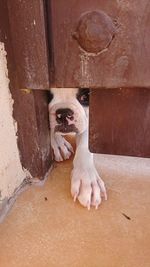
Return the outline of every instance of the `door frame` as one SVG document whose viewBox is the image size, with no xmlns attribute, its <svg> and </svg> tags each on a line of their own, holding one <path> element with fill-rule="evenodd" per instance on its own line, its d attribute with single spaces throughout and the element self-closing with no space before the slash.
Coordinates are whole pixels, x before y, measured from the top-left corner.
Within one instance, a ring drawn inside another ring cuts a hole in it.
<svg viewBox="0 0 150 267">
<path fill-rule="evenodd" d="M 45 90 L 31 90 L 33 85 L 37 85 L 37 89 L 47 89 L 49 85 L 48 65 L 47 61 L 48 57 L 46 53 L 46 47 L 44 47 L 44 39 L 43 42 L 43 50 L 41 56 L 41 64 L 45 64 L 43 68 L 37 64 L 36 56 L 36 52 L 32 55 L 30 65 L 36 69 L 34 74 L 31 70 L 31 76 L 28 75 L 28 81 L 26 75 L 30 70 L 24 65 L 25 61 L 24 46 L 27 45 L 26 52 L 29 57 L 32 50 L 30 45 L 34 40 L 28 37 L 35 37 L 30 30 L 25 36 L 29 40 L 22 40 L 18 38 L 24 38 L 22 33 L 22 37 L 18 34 L 14 34 L 13 30 L 16 22 L 16 28 L 18 33 L 22 31 L 21 27 L 25 26 L 25 20 L 30 20 L 31 18 L 25 16 L 28 9 L 26 9 L 21 24 L 17 24 L 17 20 L 13 20 L 16 15 L 15 8 L 19 13 L 18 8 L 18 1 L 15 0 L 11 1 L 0 0 L 0 41 L 4 43 L 7 54 L 8 74 L 10 82 L 10 91 L 14 100 L 13 111 L 13 115 L 14 119 L 17 123 L 17 137 L 18 145 L 22 167 L 28 171 L 32 177 L 43 179 L 45 175 L 48 171 L 52 164 L 52 156 L 50 144 L 50 134 L 48 112 L 48 92 Z M 36 23 L 38 26 L 41 22 L 42 14 L 39 18 L 37 13 L 35 16 Z M 44 10 L 41 5 L 42 1 L 36 1 L 37 5 L 40 6 L 40 12 L 44 14 Z M 42 77 L 42 75 L 38 78 L 39 71 L 40 67 L 46 76 Z M 29 0 L 27 4 L 26 8 L 29 8 Z M 35 74 L 37 74 L 37 82 L 35 78 Z M 13 13 L 11 8 L 13 2 Z M 36 32 L 36 36 L 39 37 L 38 32 Z M 31 16 L 32 12 L 29 12 L 29 16 Z M 23 46 L 18 49 L 19 45 Z M 22 48 L 22 55 L 20 52 Z M 44 28 L 44 25 L 40 26 Z"/>
</svg>

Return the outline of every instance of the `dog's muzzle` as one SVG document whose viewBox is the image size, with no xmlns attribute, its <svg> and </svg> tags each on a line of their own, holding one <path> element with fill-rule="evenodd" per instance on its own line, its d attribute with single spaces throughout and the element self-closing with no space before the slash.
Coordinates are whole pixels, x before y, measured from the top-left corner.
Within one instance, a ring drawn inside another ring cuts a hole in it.
<svg viewBox="0 0 150 267">
<path fill-rule="evenodd" d="M 73 122 L 74 120 L 74 111 L 69 108 L 61 108 L 56 110 L 56 122 L 59 124 L 55 126 L 55 132 L 59 132 L 66 133 L 73 132 L 78 133 L 78 129 L 76 127 Z"/>
<path fill-rule="evenodd" d="M 84 131 L 86 129 L 87 125 L 87 119 L 84 111 L 81 106 L 76 105 L 73 103 L 57 103 L 59 104 L 55 104 L 51 107 L 49 107 L 50 115 L 50 122 L 51 130 L 52 128 L 55 132 L 68 133 L 72 133 L 72 132 L 76 133 L 80 133 Z"/>
</svg>

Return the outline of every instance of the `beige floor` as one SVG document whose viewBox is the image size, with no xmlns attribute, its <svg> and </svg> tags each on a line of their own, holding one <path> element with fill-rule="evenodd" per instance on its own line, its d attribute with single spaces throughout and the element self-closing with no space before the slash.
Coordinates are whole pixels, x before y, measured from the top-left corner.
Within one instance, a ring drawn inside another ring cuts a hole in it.
<svg viewBox="0 0 150 267">
<path fill-rule="evenodd" d="M 102 203 L 101 207 L 97 210 L 92 209 L 89 211 L 82 207 L 77 203 L 73 203 L 70 193 L 70 181 L 71 161 L 67 161 L 56 165 L 45 185 L 41 187 L 32 187 L 20 195 L 14 206 L 5 220 L 0 226 L 0 267 L 68 267 L 66 266 L 76 267 L 150 267 L 150 160 L 120 157 L 102 156 L 98 155 L 96 158 L 97 169 L 101 171 L 101 175 L 105 181 L 108 189 L 108 201 Z M 131 217 L 126 219 L 125 215 Z"/>
</svg>

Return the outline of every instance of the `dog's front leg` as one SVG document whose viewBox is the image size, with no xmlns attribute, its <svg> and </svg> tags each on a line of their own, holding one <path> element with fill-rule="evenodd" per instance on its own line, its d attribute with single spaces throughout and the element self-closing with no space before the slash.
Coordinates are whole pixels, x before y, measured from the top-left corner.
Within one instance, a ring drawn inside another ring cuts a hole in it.
<svg viewBox="0 0 150 267">
<path fill-rule="evenodd" d="M 101 197 L 103 197 L 107 200 L 107 196 L 105 186 L 103 181 L 98 174 L 94 164 L 93 158 L 93 154 L 89 152 L 88 145 L 88 130 L 86 130 L 86 131 L 79 135 L 77 135 L 76 140 L 77 147 L 75 156 L 73 164 L 73 167 L 71 181 L 71 193 L 74 199 L 74 202 L 77 198 L 81 204 L 89 209 L 91 205 L 95 206 L 96 210 L 97 209 L 101 202 Z"/>
</svg>

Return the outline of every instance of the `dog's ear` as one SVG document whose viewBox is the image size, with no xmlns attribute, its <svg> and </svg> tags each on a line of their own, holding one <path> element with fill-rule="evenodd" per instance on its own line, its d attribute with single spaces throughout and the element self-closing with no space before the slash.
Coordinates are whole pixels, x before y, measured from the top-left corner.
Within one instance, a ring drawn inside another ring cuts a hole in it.
<svg viewBox="0 0 150 267">
<path fill-rule="evenodd" d="M 77 95 L 77 98 L 81 105 L 85 107 L 89 106 L 89 101 L 90 89 L 88 88 L 79 88 Z"/>
<path fill-rule="evenodd" d="M 49 104 L 51 102 L 54 96 L 52 92 L 50 91 L 52 90 L 49 90 L 48 97 Z"/>
</svg>

